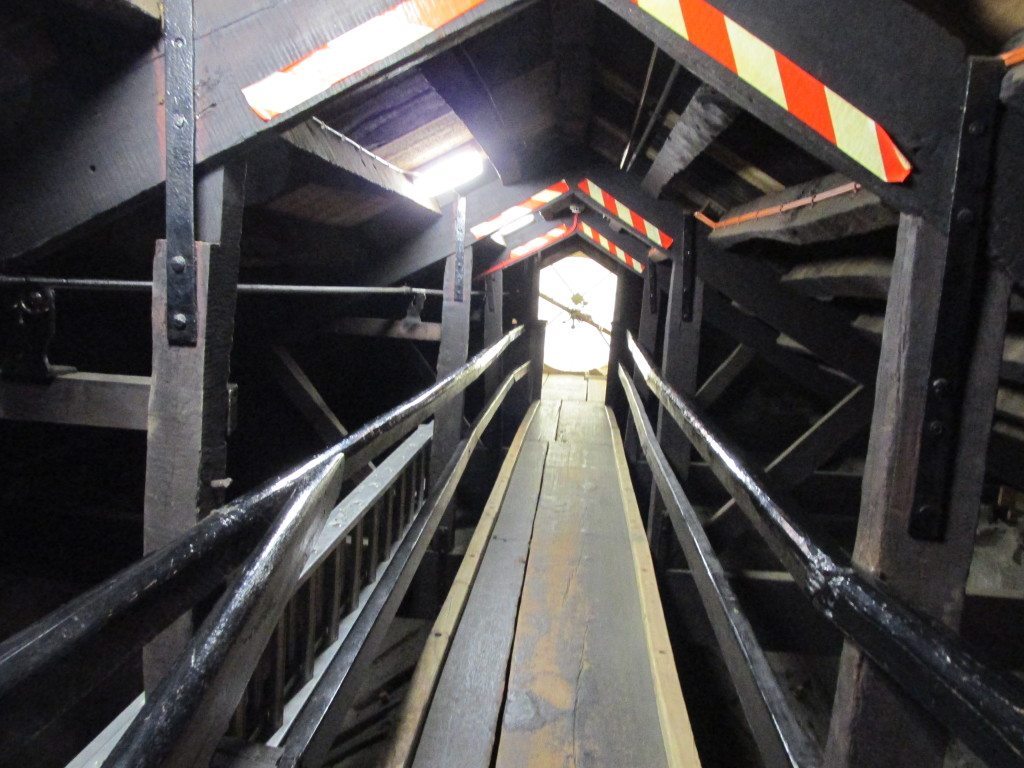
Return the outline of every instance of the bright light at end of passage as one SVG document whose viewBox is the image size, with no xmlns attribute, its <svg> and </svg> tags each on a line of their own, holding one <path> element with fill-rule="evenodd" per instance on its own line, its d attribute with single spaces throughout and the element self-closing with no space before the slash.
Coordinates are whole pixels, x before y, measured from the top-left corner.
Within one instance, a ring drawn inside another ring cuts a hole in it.
<svg viewBox="0 0 1024 768">
<path fill-rule="evenodd" d="M 434 197 L 454 190 L 480 176 L 484 170 L 484 157 L 476 150 L 463 150 L 449 155 L 432 164 L 424 170 L 415 174 L 414 183 L 418 191 L 425 196 Z"/>
</svg>

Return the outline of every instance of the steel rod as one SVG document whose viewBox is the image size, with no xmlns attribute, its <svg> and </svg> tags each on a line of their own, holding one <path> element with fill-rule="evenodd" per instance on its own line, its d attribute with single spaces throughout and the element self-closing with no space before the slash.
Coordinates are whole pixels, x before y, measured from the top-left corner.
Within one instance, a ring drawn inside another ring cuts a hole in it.
<svg viewBox="0 0 1024 768">
<path fill-rule="evenodd" d="M 993 670 L 971 655 L 953 632 L 909 608 L 854 569 L 840 564 L 806 534 L 797 521 L 782 508 L 760 473 L 751 470 L 737 452 L 717 434 L 693 400 L 668 386 L 630 335 L 627 343 L 638 373 L 735 500 L 817 610 L 855 644 L 932 716 L 965 742 L 974 753 L 997 768 L 1019 768 L 1024 762 L 1024 683 Z"/>
<path fill-rule="evenodd" d="M 821 765 L 821 748 L 800 723 L 778 683 L 751 625 L 744 614 L 698 516 L 685 494 L 661 447 L 632 380 L 620 365 L 617 374 L 625 392 L 640 443 L 693 577 L 749 726 L 766 768 L 816 768 Z"/>
<path fill-rule="evenodd" d="M 403 286 L 384 287 L 380 286 L 297 285 L 281 284 L 238 284 L 237 291 L 241 294 L 283 294 L 320 295 L 410 295 L 439 296 L 443 295 L 443 290 Z M 0 275 L 0 285 L 32 287 L 41 286 L 59 289 L 93 291 L 127 291 L 150 292 L 152 288 L 152 281 L 87 278 L 65 278 L 41 276 L 20 276 Z"/>
</svg>

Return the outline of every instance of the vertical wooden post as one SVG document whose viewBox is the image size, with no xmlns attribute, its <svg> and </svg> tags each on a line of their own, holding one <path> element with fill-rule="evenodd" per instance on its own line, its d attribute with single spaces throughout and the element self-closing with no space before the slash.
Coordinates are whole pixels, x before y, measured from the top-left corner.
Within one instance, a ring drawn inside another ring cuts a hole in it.
<svg viewBox="0 0 1024 768">
<path fill-rule="evenodd" d="M 245 173 L 244 163 L 210 170 L 197 185 L 197 323 L 198 339 L 195 347 L 168 344 L 166 301 L 166 251 L 164 241 L 158 242 L 153 271 L 152 334 L 152 382 L 150 391 L 144 512 L 144 548 L 147 553 L 160 548 L 187 531 L 197 520 L 222 503 L 227 482 L 226 473 L 228 415 L 229 411 L 228 380 L 233 337 Z M 185 645 L 192 630 L 191 615 L 184 616 L 147 647 L 143 658 L 146 690 L 150 692 Z"/>
<path fill-rule="evenodd" d="M 696 248 L 691 227 L 673 251 L 664 330 L 661 369 L 663 379 L 674 389 L 688 395 L 696 394 L 697 388 L 703 301 L 703 284 L 696 276 Z M 683 479 L 687 477 L 691 455 L 691 445 L 676 423 L 659 404 L 656 424 L 657 438 L 677 474 Z M 651 487 L 647 529 L 655 559 L 659 560 L 665 552 L 664 529 L 664 507 L 656 486 L 652 481 Z"/>
<path fill-rule="evenodd" d="M 485 348 L 491 346 L 500 340 L 504 334 L 503 317 L 503 279 L 504 269 L 487 275 L 484 280 L 484 301 L 483 312 L 484 344 Z M 502 360 L 498 359 L 484 374 L 485 386 L 485 397 L 488 401 L 504 378 Z"/>
<path fill-rule="evenodd" d="M 625 421 L 627 406 L 625 396 L 618 378 L 618 367 L 626 358 L 626 335 L 629 330 L 635 328 L 639 304 L 639 288 L 634 277 L 626 273 L 625 269 L 616 269 L 617 279 L 616 296 L 611 329 L 612 333 L 609 348 L 608 379 L 607 377 L 605 403 L 612 411 L 620 427 Z"/>
<path fill-rule="evenodd" d="M 977 282 L 984 287 L 962 405 L 945 541 L 916 540 L 908 532 L 913 505 L 927 389 L 938 385 L 931 380 L 930 362 L 938 323 L 940 288 L 946 259 L 959 257 L 950 251 L 945 236 L 916 216 L 902 216 L 886 312 L 854 559 L 854 565 L 873 576 L 909 605 L 955 629 L 959 625 L 967 576 L 973 551 L 986 453 L 994 408 L 1009 298 L 1007 278 L 993 272 Z M 913 765 L 922 768 L 940 768 L 945 754 L 946 736 L 941 727 L 910 701 L 849 642 L 842 652 L 825 765 L 832 767 L 866 768 L 882 765 Z"/>
<path fill-rule="evenodd" d="M 636 340 L 641 349 L 653 358 L 655 354 L 660 320 L 661 297 L 658 282 L 659 266 L 653 262 L 649 262 L 644 272 L 642 290 L 640 300 L 641 305 Z M 638 433 L 633 419 L 628 419 L 626 427 L 624 441 L 624 449 L 629 463 L 633 470 L 636 486 L 638 490 L 638 502 L 643 509 L 650 502 L 649 491 L 653 479 L 644 454 L 640 447 Z M 653 398 L 638 372 L 634 370 L 633 378 L 646 410 L 650 413 L 650 404 Z"/>
<path fill-rule="evenodd" d="M 530 401 L 532 402 L 540 399 L 542 395 L 544 368 L 544 355 L 546 328 L 546 321 L 537 320 L 535 319 L 527 326 L 526 331 L 528 338 L 530 359 L 529 360 L 529 381 Z"/>
</svg>

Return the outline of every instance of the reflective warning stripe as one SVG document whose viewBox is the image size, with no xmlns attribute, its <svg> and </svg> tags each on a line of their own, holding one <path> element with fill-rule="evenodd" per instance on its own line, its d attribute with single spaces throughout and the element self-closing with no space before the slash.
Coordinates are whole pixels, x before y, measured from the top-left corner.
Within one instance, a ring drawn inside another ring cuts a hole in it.
<svg viewBox="0 0 1024 768">
<path fill-rule="evenodd" d="M 563 180 L 536 193 L 520 203 L 507 209 L 496 216 L 486 221 L 475 225 L 469 229 L 477 240 L 491 235 L 511 223 L 549 204 L 561 196 L 569 192 L 570 188 L 568 182 Z"/>
<path fill-rule="evenodd" d="M 498 262 L 488 269 L 475 277 L 477 279 L 503 269 L 556 243 L 566 239 L 576 233 L 575 227 L 568 224 L 563 224 L 553 228 L 547 232 L 530 240 L 511 250 L 508 257 Z"/>
<path fill-rule="evenodd" d="M 644 266 L 624 250 L 585 222 L 579 222 L 579 232 L 583 237 L 623 263 L 628 267 L 639 274 L 643 274 Z"/>
<path fill-rule="evenodd" d="M 903 182 L 913 168 L 886 131 L 872 119 L 797 65 L 725 15 L 705 0 L 631 0 L 634 4 L 793 115 L 876 176 L 888 182 Z"/>
<path fill-rule="evenodd" d="M 402 50 L 482 4 L 485 0 L 403 0 L 384 12 L 349 30 L 282 69 L 243 89 L 245 99 L 256 114 L 266 122 L 304 103 L 348 77 Z"/>
<path fill-rule="evenodd" d="M 651 222 L 641 216 L 619 201 L 595 183 L 585 178 L 577 186 L 590 198 L 596 202 L 612 215 L 630 226 L 657 246 L 663 248 L 669 248 L 673 242 L 673 238 L 662 231 Z"/>
</svg>

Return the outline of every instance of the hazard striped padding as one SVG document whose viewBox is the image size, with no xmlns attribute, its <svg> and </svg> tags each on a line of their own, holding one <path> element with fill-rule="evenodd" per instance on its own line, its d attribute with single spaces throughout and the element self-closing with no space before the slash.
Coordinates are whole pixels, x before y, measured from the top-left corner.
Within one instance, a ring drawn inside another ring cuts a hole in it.
<svg viewBox="0 0 1024 768">
<path fill-rule="evenodd" d="M 475 225 L 469 229 L 477 240 L 491 235 L 515 221 L 549 204 L 561 196 L 569 192 L 569 183 L 564 180 L 541 190 L 525 200 L 507 209 L 496 216 L 486 221 Z"/>
<path fill-rule="evenodd" d="M 313 98 L 343 80 L 413 44 L 480 5 L 485 0 L 402 0 L 389 9 L 353 28 L 281 69 L 243 89 L 243 95 L 255 113 L 266 122 Z"/>
<path fill-rule="evenodd" d="M 530 240 L 511 250 L 508 257 L 495 264 L 484 272 L 478 275 L 476 279 L 480 278 L 503 269 L 515 263 L 575 234 L 576 230 L 575 225 L 563 224 L 553 228 L 547 232 Z"/>
<path fill-rule="evenodd" d="M 595 183 L 588 179 L 583 179 L 578 186 L 583 192 L 605 209 L 613 216 L 619 219 L 644 236 L 658 247 L 669 249 L 674 239 L 662 231 L 652 223 L 619 201 Z"/>
<path fill-rule="evenodd" d="M 886 131 L 872 119 L 779 52 L 775 50 L 704 0 L 631 0 L 640 8 L 800 120 L 876 176 L 888 182 L 903 182 L 910 174 L 912 167 Z"/>
<path fill-rule="evenodd" d="M 578 231 L 583 237 L 614 257 L 639 274 L 643 273 L 644 267 L 640 262 L 585 222 L 580 222 Z"/>
</svg>

